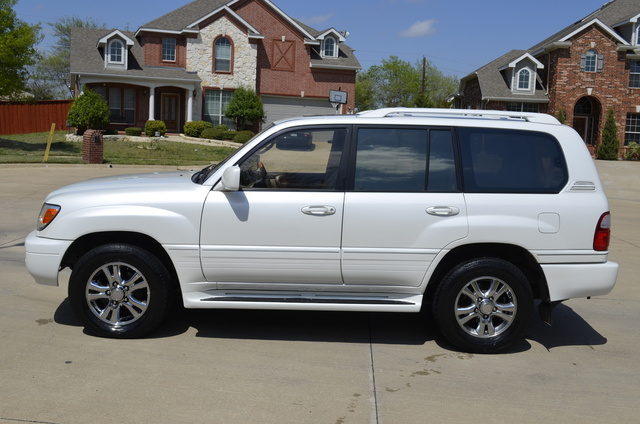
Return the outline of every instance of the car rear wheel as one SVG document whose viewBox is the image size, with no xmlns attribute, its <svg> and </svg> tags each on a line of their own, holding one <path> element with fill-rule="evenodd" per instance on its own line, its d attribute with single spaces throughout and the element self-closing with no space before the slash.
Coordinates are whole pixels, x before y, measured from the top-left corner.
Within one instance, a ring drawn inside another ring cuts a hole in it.
<svg viewBox="0 0 640 424">
<path fill-rule="evenodd" d="M 69 284 L 69 297 L 73 310 L 88 331 L 98 336 L 116 338 L 134 338 L 143 336 L 157 327 L 164 318 L 169 308 L 169 288 L 171 284 L 170 274 L 160 260 L 149 252 L 139 247 L 125 244 L 107 244 L 93 249 L 83 255 L 74 267 Z"/>
<path fill-rule="evenodd" d="M 533 295 L 527 279 L 516 266 L 503 260 L 491 258 L 482 258 L 466 262 L 452 269 L 444 279 L 436 292 L 434 306 L 434 315 L 441 331 L 446 339 L 457 347 L 465 351 L 477 353 L 492 353 L 504 349 L 522 336 L 528 325 L 533 307 Z"/>
</svg>

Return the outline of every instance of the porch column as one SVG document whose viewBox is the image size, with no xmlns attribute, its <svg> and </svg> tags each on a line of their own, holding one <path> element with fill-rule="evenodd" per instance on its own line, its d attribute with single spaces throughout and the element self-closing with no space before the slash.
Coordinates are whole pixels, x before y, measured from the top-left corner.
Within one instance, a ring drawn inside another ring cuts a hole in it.
<svg viewBox="0 0 640 424">
<path fill-rule="evenodd" d="M 148 120 L 155 120 L 155 86 L 154 88 L 153 86 L 149 88 L 149 116 Z"/>
<path fill-rule="evenodd" d="M 186 105 L 186 121 L 188 122 L 192 122 L 193 120 L 193 99 L 192 90 L 187 89 L 185 90 L 186 94 L 185 96 L 187 100 Z"/>
</svg>

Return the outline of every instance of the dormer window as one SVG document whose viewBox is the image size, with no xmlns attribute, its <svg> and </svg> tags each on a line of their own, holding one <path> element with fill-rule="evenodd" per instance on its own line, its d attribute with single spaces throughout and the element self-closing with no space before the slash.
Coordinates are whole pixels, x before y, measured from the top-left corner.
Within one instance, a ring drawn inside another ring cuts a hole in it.
<svg viewBox="0 0 640 424">
<path fill-rule="evenodd" d="M 176 39 L 172 38 L 162 38 L 162 61 L 168 61 L 172 62 L 176 61 Z"/>
<path fill-rule="evenodd" d="M 326 57 L 337 57 L 337 44 L 335 38 L 331 37 L 327 37 L 324 41 L 323 46 L 323 56 Z"/>
<path fill-rule="evenodd" d="M 121 40 L 115 39 L 108 44 L 108 63 L 123 64 L 124 62 L 124 46 Z"/>
<path fill-rule="evenodd" d="M 526 69 L 522 69 L 518 72 L 517 81 L 517 89 L 520 90 L 530 90 L 531 88 L 531 73 L 528 69 L 524 68 Z"/>
</svg>

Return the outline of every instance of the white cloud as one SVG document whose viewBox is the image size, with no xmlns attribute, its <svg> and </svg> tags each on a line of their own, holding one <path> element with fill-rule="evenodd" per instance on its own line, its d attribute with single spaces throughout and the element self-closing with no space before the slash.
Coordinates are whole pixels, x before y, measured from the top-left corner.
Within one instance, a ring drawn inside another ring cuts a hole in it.
<svg viewBox="0 0 640 424">
<path fill-rule="evenodd" d="M 417 22 L 407 29 L 399 33 L 399 36 L 408 38 L 412 38 L 423 37 L 431 35 L 435 33 L 435 25 L 438 21 L 434 19 L 423 21 L 419 21 Z"/>
</svg>

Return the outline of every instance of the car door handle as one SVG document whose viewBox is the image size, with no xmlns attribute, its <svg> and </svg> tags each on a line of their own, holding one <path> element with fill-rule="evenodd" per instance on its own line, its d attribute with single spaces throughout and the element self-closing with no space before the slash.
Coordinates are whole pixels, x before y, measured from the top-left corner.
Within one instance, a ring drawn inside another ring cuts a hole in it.
<svg viewBox="0 0 640 424">
<path fill-rule="evenodd" d="M 460 213 L 460 209 L 456 207 L 450 206 L 434 206 L 426 209 L 426 212 L 431 215 L 438 216 L 452 216 L 456 215 Z"/>
<path fill-rule="evenodd" d="M 336 208 L 331 206 L 306 206 L 301 209 L 304 214 L 318 216 L 328 215 L 332 215 L 336 213 Z"/>
</svg>

